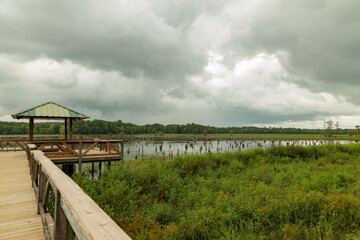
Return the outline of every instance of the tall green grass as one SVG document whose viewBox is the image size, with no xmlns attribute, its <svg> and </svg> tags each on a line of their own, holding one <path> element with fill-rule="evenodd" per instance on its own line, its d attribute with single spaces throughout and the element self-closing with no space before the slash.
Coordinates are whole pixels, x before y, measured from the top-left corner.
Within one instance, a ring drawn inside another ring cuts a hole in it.
<svg viewBox="0 0 360 240">
<path fill-rule="evenodd" d="M 360 232 L 360 144 L 349 145 L 331 145 L 304 147 L 298 146 L 276 147 L 268 149 L 257 149 L 231 153 L 212 153 L 200 155 L 186 155 L 170 161 L 156 160 L 149 164 L 130 165 L 126 163 L 106 171 L 100 181 L 93 181 L 86 177 L 77 175 L 73 178 L 133 239 L 358 239 Z"/>
</svg>

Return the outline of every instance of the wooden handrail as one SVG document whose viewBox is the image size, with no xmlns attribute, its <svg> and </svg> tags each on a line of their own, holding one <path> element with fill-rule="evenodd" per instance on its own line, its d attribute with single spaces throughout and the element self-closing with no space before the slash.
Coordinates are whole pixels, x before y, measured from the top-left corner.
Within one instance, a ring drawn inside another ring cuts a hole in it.
<svg viewBox="0 0 360 240">
<path fill-rule="evenodd" d="M 12 151 L 24 151 L 26 150 L 25 146 L 28 141 L 27 139 L 0 139 L 0 151 L 7 151 L 5 152 Z M 4 146 L 5 142 L 7 144 Z"/>
<path fill-rule="evenodd" d="M 29 157 L 34 190 L 38 202 L 39 212 L 42 216 L 45 235 L 46 239 L 72 239 L 72 231 L 74 231 L 77 239 L 131 239 L 87 194 L 85 194 L 82 190 L 73 180 L 64 173 L 49 159 L 39 150 L 31 150 L 32 147 L 29 143 L 28 147 L 31 157 Z M 48 195 L 51 189 L 55 194 L 54 228 L 52 237 L 46 219 L 43 215 L 47 212 L 47 207 Z"/>
</svg>

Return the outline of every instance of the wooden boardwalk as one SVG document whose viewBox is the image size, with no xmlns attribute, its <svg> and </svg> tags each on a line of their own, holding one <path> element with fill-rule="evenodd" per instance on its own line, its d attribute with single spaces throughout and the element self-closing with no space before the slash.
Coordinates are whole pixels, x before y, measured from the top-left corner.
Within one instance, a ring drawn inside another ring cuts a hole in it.
<svg viewBox="0 0 360 240">
<path fill-rule="evenodd" d="M 44 235 L 41 217 L 37 212 L 37 204 L 34 192 L 31 183 L 31 177 L 29 171 L 28 163 L 25 152 L 0 152 L 0 239 L 44 239 Z M 51 223 L 51 229 L 52 227 L 52 219 L 48 216 L 47 218 Z"/>
</svg>

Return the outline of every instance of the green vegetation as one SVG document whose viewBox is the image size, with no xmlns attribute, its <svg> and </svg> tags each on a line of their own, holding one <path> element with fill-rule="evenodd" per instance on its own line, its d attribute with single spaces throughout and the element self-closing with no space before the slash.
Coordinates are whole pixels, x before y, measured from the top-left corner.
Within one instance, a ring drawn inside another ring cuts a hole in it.
<svg viewBox="0 0 360 240">
<path fill-rule="evenodd" d="M 219 154 L 187 155 L 170 161 L 156 160 L 145 164 L 138 160 L 124 163 L 105 172 L 99 181 L 93 181 L 85 176 L 75 175 L 74 180 L 134 239 L 360 239 L 360 145 L 355 144 L 347 145 L 329 145 L 305 147 L 298 146 L 276 147 L 268 149 L 257 149 L 240 152 Z"/>
<path fill-rule="evenodd" d="M 125 123 L 120 120 L 116 121 L 93 120 L 91 121 L 74 121 L 73 133 L 78 134 L 125 134 L 129 135 L 138 134 L 149 134 L 156 135 L 157 133 L 172 134 L 198 134 L 204 136 L 202 137 L 212 134 L 227 134 L 231 136 L 237 134 L 324 134 L 330 137 L 332 134 L 349 135 L 356 135 L 356 131 L 353 129 L 340 129 L 332 130 L 333 126 L 328 127 L 325 132 L 321 129 L 282 128 L 264 127 L 263 128 L 248 126 L 250 127 L 222 127 L 206 126 L 192 123 L 190 124 L 174 124 L 164 125 L 156 123 L 152 124 L 138 125 L 130 123 Z M 64 122 L 50 122 L 35 122 L 34 134 L 64 134 Z M 28 123 L 24 122 L 0 122 L 0 134 L 28 134 Z"/>
</svg>

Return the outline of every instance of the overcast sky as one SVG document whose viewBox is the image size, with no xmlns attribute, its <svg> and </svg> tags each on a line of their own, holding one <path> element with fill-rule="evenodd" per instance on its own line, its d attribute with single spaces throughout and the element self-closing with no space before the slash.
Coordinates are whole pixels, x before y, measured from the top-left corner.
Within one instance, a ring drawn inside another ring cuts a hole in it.
<svg viewBox="0 0 360 240">
<path fill-rule="evenodd" d="M 87 115 L 93 119 L 118 120 L 140 124 L 149 123 L 196 123 L 219 126 L 272 126 L 314 128 L 322 128 L 325 120 L 339 121 L 341 127 L 352 128 L 360 123 L 360 1 L 352 0 L 187 0 L 66 0 L 59 1 L 44 0 L 0 0 L 0 120 L 11 121 L 10 114 L 44 103 L 52 101 Z"/>
</svg>

